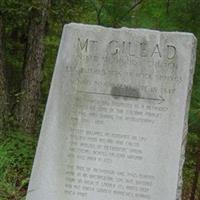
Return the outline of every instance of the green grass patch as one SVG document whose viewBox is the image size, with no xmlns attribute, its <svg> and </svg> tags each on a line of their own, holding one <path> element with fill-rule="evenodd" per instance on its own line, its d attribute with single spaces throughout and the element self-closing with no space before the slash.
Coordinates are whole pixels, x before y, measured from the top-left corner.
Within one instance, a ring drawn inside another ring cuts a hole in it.
<svg viewBox="0 0 200 200">
<path fill-rule="evenodd" d="M 25 199 L 26 192 L 28 185 L 30 175 L 34 156 L 35 152 L 37 138 L 36 136 L 16 131 L 13 131 L 0 136 L 0 181 L 0 200 L 20 200 Z"/>
</svg>

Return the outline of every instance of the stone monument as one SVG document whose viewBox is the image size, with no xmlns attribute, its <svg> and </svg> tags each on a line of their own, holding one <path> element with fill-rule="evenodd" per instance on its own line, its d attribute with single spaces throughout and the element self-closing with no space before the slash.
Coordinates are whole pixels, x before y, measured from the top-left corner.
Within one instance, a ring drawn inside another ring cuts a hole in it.
<svg viewBox="0 0 200 200">
<path fill-rule="evenodd" d="M 27 200 L 170 200 L 181 199 L 181 173 L 184 160 L 184 152 L 187 129 L 188 112 L 195 62 L 196 40 L 192 33 L 164 32 L 142 29 L 130 29 L 126 28 L 116 29 L 97 26 L 71 23 L 65 26 L 63 32 L 55 69 L 45 113 L 27 196 Z"/>
</svg>

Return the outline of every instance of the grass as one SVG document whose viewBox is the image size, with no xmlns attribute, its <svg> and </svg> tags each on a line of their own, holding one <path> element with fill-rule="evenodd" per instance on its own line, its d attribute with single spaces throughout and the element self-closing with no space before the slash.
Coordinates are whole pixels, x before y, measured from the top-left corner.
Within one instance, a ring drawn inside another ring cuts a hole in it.
<svg viewBox="0 0 200 200">
<path fill-rule="evenodd" d="M 0 181 L 0 200 L 21 200 L 25 199 L 25 196 L 28 185 L 33 160 L 35 152 L 36 143 L 37 139 L 36 136 L 31 135 L 20 132 L 15 131 L 11 131 L 5 135 L 0 135 Z"/>
</svg>

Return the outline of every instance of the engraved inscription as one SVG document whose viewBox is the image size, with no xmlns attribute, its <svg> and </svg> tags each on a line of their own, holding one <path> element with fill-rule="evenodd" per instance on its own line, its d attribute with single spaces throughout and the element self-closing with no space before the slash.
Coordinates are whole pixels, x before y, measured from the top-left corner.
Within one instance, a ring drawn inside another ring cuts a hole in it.
<svg viewBox="0 0 200 200">
<path fill-rule="evenodd" d="M 141 37 L 141 41 L 124 41 L 114 40 L 114 39 L 108 42 L 108 54 L 113 55 L 111 56 L 120 55 L 127 55 L 133 57 L 157 57 L 162 58 L 164 55 L 166 59 L 171 60 L 175 58 L 177 54 L 177 51 L 175 46 L 171 44 L 167 44 L 166 46 L 162 47 L 158 44 L 153 44 L 150 45 L 147 41 L 142 38 Z M 81 50 L 82 52 L 86 52 L 87 54 L 89 51 L 92 56 L 94 53 L 93 49 L 98 49 L 98 44 L 99 46 L 100 42 L 95 40 L 80 38 L 78 38 L 78 46 Z"/>
</svg>

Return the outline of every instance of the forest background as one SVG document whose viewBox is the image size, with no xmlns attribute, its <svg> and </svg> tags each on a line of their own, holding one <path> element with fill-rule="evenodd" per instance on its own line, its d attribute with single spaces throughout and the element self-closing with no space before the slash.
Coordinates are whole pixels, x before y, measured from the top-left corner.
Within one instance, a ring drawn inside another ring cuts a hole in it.
<svg viewBox="0 0 200 200">
<path fill-rule="evenodd" d="M 74 22 L 90 24 L 97 24 L 105 26 L 118 28 L 123 26 L 135 28 L 147 28 L 165 31 L 183 31 L 194 33 L 200 42 L 200 0 L 0 0 L 0 200 L 21 200 L 25 198 L 40 128 L 47 98 L 52 75 L 62 31 L 63 25 L 67 23 Z M 200 60 L 199 47 L 198 46 L 196 70 L 189 116 L 189 127 L 188 142 L 186 152 L 186 161 L 184 166 L 183 179 L 183 200 L 200 200 L 200 177 L 199 179 L 200 167 Z"/>
</svg>

